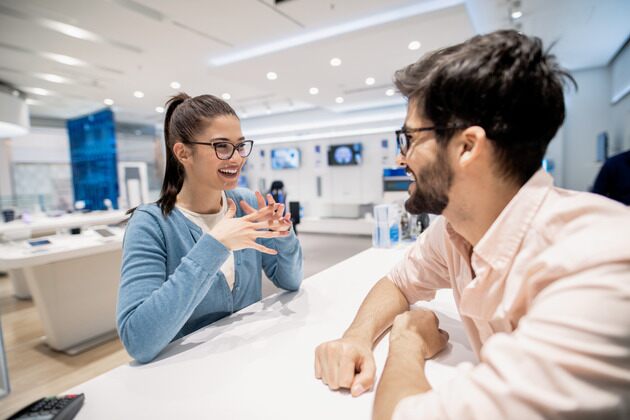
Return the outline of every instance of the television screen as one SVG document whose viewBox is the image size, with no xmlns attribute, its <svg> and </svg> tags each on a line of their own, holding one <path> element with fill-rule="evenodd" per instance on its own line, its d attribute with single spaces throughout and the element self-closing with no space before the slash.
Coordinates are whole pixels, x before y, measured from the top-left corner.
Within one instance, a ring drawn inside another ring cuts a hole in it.
<svg viewBox="0 0 630 420">
<path fill-rule="evenodd" d="M 328 146 L 328 164 L 331 166 L 336 166 L 359 165 L 362 159 L 362 145 L 358 142 L 353 144 L 341 144 Z"/>
<path fill-rule="evenodd" d="M 299 149 L 295 148 L 281 148 L 277 149 L 271 149 L 271 159 L 272 169 L 285 169 L 298 168 L 300 164 L 300 153 Z"/>
</svg>

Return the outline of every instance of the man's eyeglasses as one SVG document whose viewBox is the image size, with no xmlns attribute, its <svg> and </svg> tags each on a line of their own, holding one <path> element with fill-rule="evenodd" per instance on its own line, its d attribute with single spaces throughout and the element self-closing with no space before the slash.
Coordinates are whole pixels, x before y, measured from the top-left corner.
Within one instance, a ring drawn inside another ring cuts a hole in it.
<svg viewBox="0 0 630 420">
<path fill-rule="evenodd" d="M 253 147 L 253 140 L 246 140 L 237 144 L 226 141 L 208 142 L 202 142 L 190 141 L 187 143 L 211 146 L 214 148 L 217 158 L 221 160 L 230 160 L 236 150 L 238 150 L 238 154 L 243 158 L 249 157 Z"/>
<path fill-rule="evenodd" d="M 463 126 L 455 125 L 454 125 L 440 127 L 436 126 L 413 128 L 408 128 L 404 127 L 400 130 L 396 130 L 396 138 L 401 154 L 405 157 L 409 149 L 412 141 L 411 134 L 418 132 L 430 131 L 452 129 L 459 129 Z"/>
<path fill-rule="evenodd" d="M 428 127 L 412 128 L 404 128 L 396 131 L 396 139 L 401 153 L 404 157 L 408 151 L 412 141 L 411 134 L 418 132 L 431 131 L 436 129 L 438 127 L 432 126 Z"/>
</svg>

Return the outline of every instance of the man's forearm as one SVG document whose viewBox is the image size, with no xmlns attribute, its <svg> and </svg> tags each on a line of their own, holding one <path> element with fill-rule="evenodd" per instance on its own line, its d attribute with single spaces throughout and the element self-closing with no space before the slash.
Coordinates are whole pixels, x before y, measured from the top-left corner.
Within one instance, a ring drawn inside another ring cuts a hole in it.
<svg viewBox="0 0 630 420">
<path fill-rule="evenodd" d="M 377 388 L 374 403 L 373 420 L 387 420 L 391 419 L 397 404 L 405 397 L 430 391 L 431 387 L 424 372 L 425 360 L 420 349 L 422 345 L 412 338 L 399 345 L 391 343 L 387 360 Z"/>
<path fill-rule="evenodd" d="M 344 334 L 344 337 L 357 339 L 368 342 L 371 346 L 376 340 L 386 329 L 390 327 L 395 317 L 399 314 L 409 309 L 409 304 L 405 297 L 396 285 L 386 278 L 381 278 L 370 291 L 364 300 L 355 318 L 350 326 Z"/>
</svg>

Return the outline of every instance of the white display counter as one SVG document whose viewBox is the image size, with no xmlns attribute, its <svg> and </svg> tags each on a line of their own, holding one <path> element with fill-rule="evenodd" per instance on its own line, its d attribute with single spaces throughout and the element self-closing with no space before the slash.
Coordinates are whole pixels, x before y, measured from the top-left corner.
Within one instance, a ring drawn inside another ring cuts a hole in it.
<svg viewBox="0 0 630 420">
<path fill-rule="evenodd" d="M 15 220 L 8 223 L 0 223 L 0 243 L 26 239 L 37 236 L 48 235 L 53 235 L 64 229 L 83 228 L 90 226 L 116 224 L 126 220 L 128 217 L 125 210 L 117 210 L 113 211 L 96 211 L 84 213 L 79 213 L 65 214 L 58 217 L 50 217 L 43 215 L 34 217 L 28 224 L 22 220 Z M 28 299 L 32 297 L 26 280 L 26 274 L 19 267 L 8 271 L 13 287 L 15 296 L 20 299 Z"/>
<path fill-rule="evenodd" d="M 115 336 L 115 310 L 120 271 L 124 230 L 120 228 L 104 227 L 85 230 L 79 235 L 56 235 L 0 244 L 0 270 L 20 274 L 28 284 L 45 331 L 47 343 L 53 348 L 70 354 L 74 354 Z"/>
<path fill-rule="evenodd" d="M 299 292 L 274 295 L 173 343 L 152 363 L 141 365 L 134 362 L 122 366 L 67 391 L 71 393 L 85 393 L 87 399 L 76 419 L 146 418 L 157 419 L 191 418 L 236 419 L 370 419 L 374 393 L 370 392 L 354 399 L 348 392 L 333 392 L 314 376 L 314 349 L 322 342 L 339 337 L 350 323 L 367 292 L 402 256 L 404 248 L 393 250 L 369 249 L 306 280 Z M 448 329 L 451 338 L 449 348 L 426 366 L 428 378 L 434 386 L 453 377 L 457 363 L 474 360 L 452 299 L 451 291 L 441 291 L 431 305 L 439 314 L 442 328 Z M 387 354 L 388 341 L 385 337 L 376 347 L 375 354 L 379 375 Z"/>
</svg>

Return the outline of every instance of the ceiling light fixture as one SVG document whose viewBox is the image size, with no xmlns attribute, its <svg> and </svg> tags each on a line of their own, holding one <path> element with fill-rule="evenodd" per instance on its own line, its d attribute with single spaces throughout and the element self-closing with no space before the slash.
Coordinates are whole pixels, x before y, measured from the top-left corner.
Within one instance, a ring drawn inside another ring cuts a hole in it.
<svg viewBox="0 0 630 420">
<path fill-rule="evenodd" d="M 335 102 L 338 104 L 342 104 L 344 102 L 344 98 L 342 97 L 337 97 L 336 99 L 335 97 Z"/>
<path fill-rule="evenodd" d="M 48 90 L 41 88 L 35 87 L 33 88 L 23 88 L 24 91 L 32 93 L 37 95 L 44 96 L 48 96 L 52 94 L 52 92 Z"/>
<path fill-rule="evenodd" d="M 267 73 L 266 76 L 268 80 L 276 80 L 278 76 L 277 73 L 271 71 Z"/>
<path fill-rule="evenodd" d="M 57 62 L 63 64 L 73 66 L 87 67 L 89 65 L 85 61 L 72 57 L 66 55 L 44 52 L 40 54 L 49 59 Z"/>
<path fill-rule="evenodd" d="M 134 91 L 133 96 L 137 98 L 142 98 L 144 97 L 144 93 L 141 91 Z"/>
<path fill-rule="evenodd" d="M 521 11 L 515 11 L 511 13 L 511 17 L 513 20 L 517 20 L 521 18 L 523 14 Z"/>
<path fill-rule="evenodd" d="M 224 93 L 221 95 L 222 99 L 226 100 L 226 101 L 231 99 L 231 95 L 228 93 Z"/>
<path fill-rule="evenodd" d="M 365 79 L 365 84 L 370 86 L 373 85 L 374 85 L 375 81 L 376 80 L 372 77 L 369 77 Z"/>
<path fill-rule="evenodd" d="M 69 84 L 73 82 L 69 79 L 58 75 L 46 73 L 33 73 L 34 76 L 40 79 L 54 83 L 63 84 Z"/>
<path fill-rule="evenodd" d="M 411 50 L 416 50 L 420 49 L 421 45 L 422 44 L 418 41 L 413 41 L 408 44 L 408 49 Z"/>
<path fill-rule="evenodd" d="M 179 82 L 175 81 L 174 81 L 170 83 L 170 87 L 173 89 L 179 89 L 181 88 L 181 84 Z"/>
<path fill-rule="evenodd" d="M 113 99 L 107 98 L 103 100 L 104 104 L 108 106 L 112 106 L 114 103 Z"/>
<path fill-rule="evenodd" d="M 312 95 L 317 95 L 319 93 L 319 89 L 316 87 L 312 87 L 309 89 L 309 93 Z"/>
<path fill-rule="evenodd" d="M 334 67 L 340 66 L 341 64 L 342 63 L 340 58 L 335 57 L 330 60 L 330 65 Z"/>
<path fill-rule="evenodd" d="M 163 113 L 164 111 L 164 107 L 160 106 L 157 106 L 155 109 L 156 112 L 159 113 Z"/>
<path fill-rule="evenodd" d="M 386 96 L 393 96 L 395 93 L 394 89 L 392 89 L 390 88 L 385 91 Z"/>
</svg>

